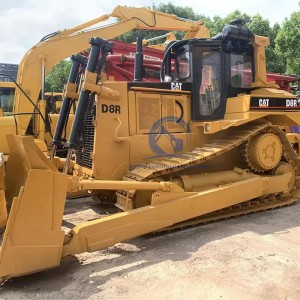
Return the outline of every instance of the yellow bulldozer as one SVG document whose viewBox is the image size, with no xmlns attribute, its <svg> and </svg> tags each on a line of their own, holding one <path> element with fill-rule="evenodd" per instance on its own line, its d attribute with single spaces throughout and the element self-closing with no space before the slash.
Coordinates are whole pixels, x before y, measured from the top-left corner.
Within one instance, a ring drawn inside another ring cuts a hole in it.
<svg viewBox="0 0 300 300">
<path fill-rule="evenodd" d="M 2 225 L 6 225 L 3 236 L 0 254 L 0 276 L 2 280 L 40 271 L 58 266 L 63 258 L 86 251 L 92 252 L 147 233 L 220 219 L 227 217 L 279 207 L 294 203 L 298 196 L 299 159 L 281 128 L 300 124 L 299 103 L 294 95 L 284 91 L 266 80 L 265 48 L 270 43 L 268 38 L 255 35 L 239 21 L 225 26 L 220 35 L 210 38 L 196 38 L 170 42 L 166 47 L 160 73 L 161 83 L 143 82 L 142 77 L 143 55 L 141 51 L 141 40 L 137 45 L 135 72 L 135 80 L 131 82 L 102 81 L 100 74 L 112 45 L 104 39 L 96 37 L 90 39 L 91 48 L 84 75 L 76 91 L 74 79 L 82 63 L 79 57 L 74 59 L 53 141 L 54 146 L 61 143 L 61 132 L 67 121 L 71 102 L 78 98 L 78 103 L 67 145 L 68 153 L 63 172 L 59 172 L 49 159 L 39 150 L 32 138 L 13 135 L 8 136 L 10 155 L 6 165 L 0 157 L 0 197 Z M 78 224 L 65 233 L 62 223 L 67 194 L 84 190 L 96 196 L 116 204 L 114 213 Z M 70 163 L 73 167 L 72 174 L 68 174 Z M 153 11 L 148 23 L 156 17 Z"/>
</svg>

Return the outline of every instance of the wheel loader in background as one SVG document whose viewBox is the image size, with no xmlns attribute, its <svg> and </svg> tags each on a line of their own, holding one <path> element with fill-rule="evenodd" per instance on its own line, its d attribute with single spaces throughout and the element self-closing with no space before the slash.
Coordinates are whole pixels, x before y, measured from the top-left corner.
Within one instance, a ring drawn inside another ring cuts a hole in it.
<svg viewBox="0 0 300 300">
<path fill-rule="evenodd" d="M 136 55 L 135 78 L 134 82 L 102 82 L 100 74 L 111 46 L 105 39 L 91 38 L 91 49 L 83 80 L 78 86 L 79 95 L 77 97 L 75 77 L 82 64 L 80 56 L 74 59 L 53 142 L 55 146 L 61 143 L 61 133 L 67 119 L 72 101 L 79 99 L 69 139 L 66 145 L 68 152 L 64 173 L 59 172 L 52 163 L 38 148 L 31 137 L 8 136 L 10 155 L 6 165 L 0 160 L 0 192 L 2 207 L 8 207 L 8 219 L 3 236 L 0 254 L 0 278 L 4 280 L 58 266 L 62 258 L 87 251 L 92 252 L 147 233 L 187 225 L 288 205 L 295 202 L 298 196 L 299 159 L 280 127 L 300 125 L 299 104 L 295 96 L 268 82 L 266 78 L 265 48 L 269 43 L 268 38 L 255 35 L 239 22 L 225 26 L 221 34 L 212 38 L 190 39 L 170 43 L 166 48 L 161 69 L 161 83 L 142 82 L 142 54 L 139 42 Z M 115 200 L 116 213 L 104 216 L 78 224 L 65 234 L 62 225 L 66 194 L 86 189 L 98 197 Z M 72 161 L 74 165 L 73 174 L 66 174 Z M 6 210 L 0 216 L 5 220 Z"/>
</svg>

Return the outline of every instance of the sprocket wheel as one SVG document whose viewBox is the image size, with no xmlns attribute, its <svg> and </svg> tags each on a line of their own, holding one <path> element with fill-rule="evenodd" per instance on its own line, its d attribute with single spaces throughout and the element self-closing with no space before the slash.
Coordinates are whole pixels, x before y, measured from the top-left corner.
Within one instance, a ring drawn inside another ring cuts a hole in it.
<svg viewBox="0 0 300 300">
<path fill-rule="evenodd" d="M 250 169 L 250 170 L 255 172 L 260 173 L 273 169 L 280 163 L 282 155 L 282 145 L 279 137 L 272 133 L 264 133 L 258 135 L 254 137 L 245 144 L 245 153 L 244 157 L 246 163 Z"/>
</svg>

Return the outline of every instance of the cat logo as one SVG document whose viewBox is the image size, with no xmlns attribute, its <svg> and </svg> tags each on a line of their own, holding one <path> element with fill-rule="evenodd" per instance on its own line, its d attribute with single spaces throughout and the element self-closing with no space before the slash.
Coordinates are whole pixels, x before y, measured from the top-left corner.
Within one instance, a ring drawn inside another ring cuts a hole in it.
<svg viewBox="0 0 300 300">
<path fill-rule="evenodd" d="M 259 107 L 269 107 L 269 99 L 259 99 Z"/>
<path fill-rule="evenodd" d="M 171 90 L 181 90 L 182 88 L 182 83 L 176 83 L 172 82 L 171 85 Z"/>
</svg>

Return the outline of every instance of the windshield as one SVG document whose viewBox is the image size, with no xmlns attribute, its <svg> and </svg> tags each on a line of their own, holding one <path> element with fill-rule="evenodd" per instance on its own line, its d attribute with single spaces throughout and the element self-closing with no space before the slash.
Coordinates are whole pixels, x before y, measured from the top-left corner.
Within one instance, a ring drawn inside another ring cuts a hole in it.
<svg viewBox="0 0 300 300">
<path fill-rule="evenodd" d="M 13 104 L 15 89 L 13 88 L 0 88 L 0 109 L 1 107 L 5 115 L 10 115 L 12 112 L 13 108 Z"/>
<path fill-rule="evenodd" d="M 190 55 L 189 51 L 185 51 L 177 56 L 176 62 L 177 70 L 177 79 L 180 80 L 189 77 L 190 73 L 190 63 L 189 65 L 190 59 Z"/>
</svg>

